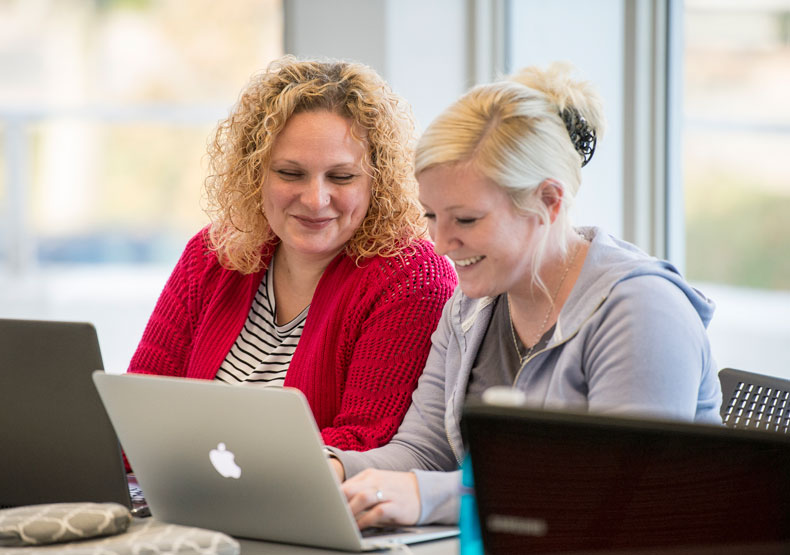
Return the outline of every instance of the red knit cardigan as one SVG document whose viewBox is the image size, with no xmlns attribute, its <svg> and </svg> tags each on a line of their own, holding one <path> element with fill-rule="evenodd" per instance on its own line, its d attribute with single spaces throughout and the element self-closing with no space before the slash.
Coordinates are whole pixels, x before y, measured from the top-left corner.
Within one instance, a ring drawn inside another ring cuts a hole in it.
<svg viewBox="0 0 790 555">
<path fill-rule="evenodd" d="M 286 375 L 284 385 L 300 389 L 307 398 L 325 443 L 345 450 L 366 450 L 386 444 L 393 436 L 405 414 L 430 349 L 430 337 L 457 282 L 455 270 L 424 241 L 417 242 L 411 254 L 391 258 L 377 257 L 361 260 L 359 265 L 342 252 L 329 264 L 317 286 L 299 342 Z M 223 268 L 207 245 L 205 229 L 190 240 L 162 292 L 127 371 L 212 380 L 243 327 L 265 270 L 246 275 Z M 268 265 L 274 249 L 265 248 L 264 263 Z"/>
</svg>

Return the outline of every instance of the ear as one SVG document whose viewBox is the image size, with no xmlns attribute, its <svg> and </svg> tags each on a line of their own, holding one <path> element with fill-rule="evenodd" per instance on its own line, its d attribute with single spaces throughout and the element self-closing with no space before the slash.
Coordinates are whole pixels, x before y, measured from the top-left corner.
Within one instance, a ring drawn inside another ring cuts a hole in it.
<svg viewBox="0 0 790 555">
<path fill-rule="evenodd" d="M 550 222 L 553 223 L 556 219 L 563 201 L 564 189 L 562 185 L 557 181 L 551 178 L 548 178 L 541 182 L 538 188 L 538 194 L 541 201 L 546 207 L 549 214 Z"/>
</svg>

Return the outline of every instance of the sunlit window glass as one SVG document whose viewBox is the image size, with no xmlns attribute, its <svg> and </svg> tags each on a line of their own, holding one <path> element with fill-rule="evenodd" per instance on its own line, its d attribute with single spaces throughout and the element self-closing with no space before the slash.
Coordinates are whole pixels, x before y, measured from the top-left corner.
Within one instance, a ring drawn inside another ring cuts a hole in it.
<svg viewBox="0 0 790 555">
<path fill-rule="evenodd" d="M 716 0 L 686 0 L 685 7 L 684 180 L 686 215 L 686 267 L 689 278 L 703 284 L 706 291 L 718 301 L 719 308 L 711 329 L 716 356 L 727 366 L 737 365 L 756 372 L 790 375 L 790 239 L 790 102 L 790 0 L 767 0 L 744 2 Z"/>
<path fill-rule="evenodd" d="M 280 0 L 236 0 L 232 2 L 156 0 L 0 0 L 0 126 L 12 130 L 4 134 L 2 163 L 4 170 L 0 209 L 4 215 L 25 212 L 7 232 L 16 245 L 29 244 L 29 254 L 6 245 L 3 254 L 19 273 L 34 266 L 58 263 L 138 263 L 171 261 L 189 235 L 207 222 L 201 208 L 201 185 L 206 173 L 205 143 L 216 122 L 225 116 L 248 78 L 282 53 L 282 20 Z"/>
<path fill-rule="evenodd" d="M 226 117 L 249 78 L 283 53 L 283 9 L 279 0 L 0 0 L 0 317 L 90 321 L 97 327 L 106 369 L 124 371 L 158 295 L 188 238 L 209 222 L 202 206 L 202 186 L 207 173 L 206 145 L 217 122 Z"/>
</svg>

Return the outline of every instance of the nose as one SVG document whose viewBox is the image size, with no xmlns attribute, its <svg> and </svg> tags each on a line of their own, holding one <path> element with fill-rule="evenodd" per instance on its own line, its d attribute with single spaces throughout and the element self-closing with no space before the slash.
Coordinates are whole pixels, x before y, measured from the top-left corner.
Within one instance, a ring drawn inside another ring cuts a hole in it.
<svg viewBox="0 0 790 555">
<path fill-rule="evenodd" d="M 428 230 L 434 244 L 434 249 L 437 254 L 441 256 L 444 256 L 456 249 L 460 246 L 460 242 L 451 232 L 444 223 L 439 221 L 437 217 L 437 220 L 429 223 Z"/>
<path fill-rule="evenodd" d="M 301 200 L 303 204 L 312 210 L 317 211 L 329 205 L 331 195 L 330 190 L 330 186 L 322 176 L 317 176 L 310 179 L 301 195 Z"/>
</svg>

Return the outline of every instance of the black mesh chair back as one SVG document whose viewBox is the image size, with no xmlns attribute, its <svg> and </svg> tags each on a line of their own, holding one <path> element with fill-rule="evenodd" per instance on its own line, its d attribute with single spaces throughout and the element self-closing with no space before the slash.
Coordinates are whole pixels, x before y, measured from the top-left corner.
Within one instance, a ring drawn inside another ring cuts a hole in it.
<svg viewBox="0 0 790 555">
<path fill-rule="evenodd" d="M 721 416 L 724 424 L 732 428 L 757 429 L 787 434 L 790 427 L 790 380 L 748 372 L 726 367 L 719 372 L 722 394 Z"/>
</svg>

